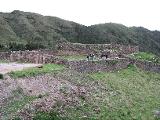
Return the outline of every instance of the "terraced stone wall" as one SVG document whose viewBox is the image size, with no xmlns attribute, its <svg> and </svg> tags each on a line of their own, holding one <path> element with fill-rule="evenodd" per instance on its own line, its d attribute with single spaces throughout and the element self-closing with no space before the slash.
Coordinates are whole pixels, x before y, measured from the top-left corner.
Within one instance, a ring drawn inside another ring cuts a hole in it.
<svg viewBox="0 0 160 120">
<path fill-rule="evenodd" d="M 157 64 L 150 62 L 145 61 L 135 60 L 134 63 L 136 66 L 146 71 L 148 71 L 160 73 L 160 64 Z"/>
<path fill-rule="evenodd" d="M 133 64 L 131 65 L 136 65 L 137 67 L 146 71 L 157 72 L 155 73 L 160 73 L 160 64 L 156 64 L 149 62 L 145 61 L 141 61 L 132 59 L 125 58 L 127 59 L 122 59 L 108 60 L 92 61 L 80 60 L 82 61 L 71 61 L 65 62 L 65 66 L 66 65 L 71 69 L 73 69 L 79 72 L 85 73 L 89 73 L 101 71 L 107 71 L 105 72 L 111 71 L 123 69 L 128 67 L 128 65 Z"/>
<path fill-rule="evenodd" d="M 114 44 L 88 44 L 72 43 L 62 43 L 58 45 L 57 44 L 57 48 L 58 50 L 69 51 L 78 51 L 80 53 L 91 53 L 91 52 L 96 54 L 100 54 L 103 51 L 116 51 L 118 55 L 119 54 L 129 54 L 134 53 L 139 51 L 139 47 L 137 46 L 126 45 Z"/>
<path fill-rule="evenodd" d="M 70 68 L 75 70 L 79 72 L 85 73 L 89 73 L 101 71 L 110 71 L 122 69 L 127 67 L 130 63 L 131 62 L 127 59 L 119 59 L 115 60 L 108 60 L 92 61 L 88 61 L 84 60 L 78 61 L 68 61 L 67 66 Z"/>
</svg>

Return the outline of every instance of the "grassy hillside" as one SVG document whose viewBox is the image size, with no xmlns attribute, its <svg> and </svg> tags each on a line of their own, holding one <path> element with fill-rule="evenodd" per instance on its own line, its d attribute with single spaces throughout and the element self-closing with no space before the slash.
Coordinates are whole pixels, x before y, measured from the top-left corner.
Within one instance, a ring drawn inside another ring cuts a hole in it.
<svg viewBox="0 0 160 120">
<path fill-rule="evenodd" d="M 126 69 L 109 73 L 103 72 L 96 73 L 85 76 L 81 76 L 78 74 L 72 74 L 72 76 L 63 73 L 59 74 L 66 77 L 72 83 L 87 87 L 90 92 L 88 97 L 83 96 L 79 96 L 79 100 L 76 104 L 72 103 L 68 105 L 69 104 L 61 103 L 61 102 L 57 104 L 57 109 L 55 108 L 55 112 L 59 111 L 58 112 L 63 119 L 72 120 L 85 120 L 83 119 L 92 120 L 147 120 L 155 120 L 154 111 L 159 109 L 160 103 L 159 105 L 160 96 L 159 92 L 156 91 L 160 89 L 159 82 L 160 84 L 160 75 L 155 73 L 145 72 L 133 66 L 131 66 Z M 39 115 L 39 119 L 40 117 L 42 115 Z M 54 113 L 53 116 L 54 118 Z"/>
<path fill-rule="evenodd" d="M 140 27 L 127 27 L 123 25 L 119 24 L 109 23 L 105 23 L 107 24 L 103 24 L 93 25 L 89 27 L 93 32 L 90 33 L 86 35 L 83 39 L 85 40 L 84 42 L 85 44 L 86 38 L 88 42 L 99 43 L 110 43 L 127 44 L 137 45 L 139 46 L 141 51 L 151 52 L 155 54 L 160 55 L 159 53 L 160 49 L 160 41 L 159 36 L 160 32 L 156 31 L 150 31 L 144 28 Z"/>
<path fill-rule="evenodd" d="M 119 71 L 111 72 L 100 72 L 89 74 L 80 74 L 75 71 L 71 70 L 65 70 L 57 72 L 52 75 L 57 79 L 62 79 L 71 85 L 64 84 L 65 82 L 63 81 L 63 85 L 61 85 L 60 92 L 64 95 L 63 100 L 57 100 L 56 104 L 52 107 L 52 111 L 48 112 L 35 111 L 32 107 L 31 111 L 34 111 L 33 120 L 54 120 L 52 119 L 59 120 L 95 120 L 159 120 L 154 115 L 154 111 L 159 110 L 160 106 L 160 93 L 158 92 L 160 88 L 160 75 L 156 73 L 148 72 L 139 69 L 134 66 L 130 66 L 127 68 Z M 70 85 L 74 86 L 74 85 L 86 88 L 86 91 L 82 94 L 73 93 L 72 88 L 70 88 Z M 20 104 L 13 105 L 6 107 L 5 111 L 12 109 L 14 109 L 14 113 L 18 108 L 22 108 Z M 56 99 L 51 94 L 47 95 L 53 97 L 52 99 Z M 23 107 L 25 104 L 25 100 L 23 102 Z M 14 102 L 16 103 L 20 101 Z M 27 100 L 26 104 L 28 104 Z M 30 97 L 29 100 L 30 102 Z"/>
<path fill-rule="evenodd" d="M 120 24 L 109 23 L 103 24 L 99 24 L 90 26 L 86 26 L 69 21 L 64 20 L 56 17 L 44 16 L 43 16 L 39 14 L 19 11 L 18 12 L 17 10 L 10 13 L 0 13 L 0 42 L 1 40 L 0 49 L 2 50 L 6 50 L 11 49 L 9 50 L 28 49 L 32 49 L 47 48 L 54 49 L 54 47 L 57 43 L 62 42 L 68 41 L 72 42 L 89 43 L 111 43 L 128 44 L 139 45 L 141 51 L 147 51 L 152 52 L 158 55 L 160 55 L 160 32 L 158 31 L 150 31 L 144 28 L 140 27 L 132 27 L 130 28 Z"/>
<path fill-rule="evenodd" d="M 70 34 L 72 35 L 68 36 L 68 39 L 72 40 L 72 36 L 73 38 L 76 34 L 74 31 L 74 29 L 75 23 L 63 20 L 59 18 L 54 17 L 44 16 L 37 14 L 33 13 L 29 13 L 20 11 L 14 11 L 10 13 L 0 13 L 0 41 L 4 42 L 3 43 L 2 46 L 11 48 L 13 46 L 9 44 L 19 43 L 17 44 L 30 45 L 38 45 L 34 47 L 47 48 L 53 48 L 57 41 L 58 42 L 62 41 L 64 42 L 66 40 L 64 36 L 66 35 L 64 34 Z"/>
</svg>

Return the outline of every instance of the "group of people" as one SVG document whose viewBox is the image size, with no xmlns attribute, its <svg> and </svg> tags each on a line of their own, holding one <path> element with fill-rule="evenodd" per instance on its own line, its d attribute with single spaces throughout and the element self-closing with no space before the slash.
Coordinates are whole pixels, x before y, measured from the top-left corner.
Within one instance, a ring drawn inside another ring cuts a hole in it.
<svg viewBox="0 0 160 120">
<path fill-rule="evenodd" d="M 89 61 L 93 61 L 95 57 L 95 55 L 94 54 L 91 54 L 87 55 L 87 60 Z"/>
<path fill-rule="evenodd" d="M 91 54 L 87 55 L 87 60 L 89 61 L 93 61 L 95 59 L 95 55 L 94 54 Z M 104 56 L 106 60 L 108 57 L 109 56 L 105 54 L 101 54 L 100 58 L 101 56 L 101 60 Z"/>
</svg>

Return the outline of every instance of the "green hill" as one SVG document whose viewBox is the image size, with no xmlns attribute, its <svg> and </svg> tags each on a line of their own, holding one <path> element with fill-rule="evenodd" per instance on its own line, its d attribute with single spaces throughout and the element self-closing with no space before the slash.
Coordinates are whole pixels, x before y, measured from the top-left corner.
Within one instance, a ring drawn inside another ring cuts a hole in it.
<svg viewBox="0 0 160 120">
<path fill-rule="evenodd" d="M 144 28 L 140 27 L 127 27 L 123 25 L 119 24 L 111 23 L 101 24 L 89 26 L 88 27 L 74 22 L 64 20 L 56 17 L 44 16 L 34 13 L 24 12 L 16 10 L 10 13 L 0 13 L 0 42 L 1 40 L 0 48 L 1 50 L 5 50 L 32 49 L 45 48 L 49 48 L 53 49 L 56 44 L 57 43 L 67 41 L 71 42 L 90 43 L 113 43 L 126 44 L 139 45 L 141 51 L 145 51 L 154 53 L 158 55 L 160 55 L 160 32 L 158 31 L 150 31 Z"/>
</svg>

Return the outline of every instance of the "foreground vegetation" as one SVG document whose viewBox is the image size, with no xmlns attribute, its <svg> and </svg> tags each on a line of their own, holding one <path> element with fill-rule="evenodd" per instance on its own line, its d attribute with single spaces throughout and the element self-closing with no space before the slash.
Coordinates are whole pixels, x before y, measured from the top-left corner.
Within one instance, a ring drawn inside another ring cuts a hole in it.
<svg viewBox="0 0 160 120">
<path fill-rule="evenodd" d="M 143 52 L 140 52 L 132 54 L 131 53 L 130 57 L 136 59 L 146 61 L 150 61 L 151 62 L 160 64 L 160 57 L 157 56 L 151 53 Z"/>
<path fill-rule="evenodd" d="M 85 95 L 72 96 L 73 101 L 70 103 L 66 103 L 62 101 L 57 101 L 56 105 L 53 107 L 53 111 L 49 112 L 43 112 L 37 111 L 34 117 L 34 120 L 93 120 L 158 120 L 158 118 L 154 117 L 154 110 L 160 110 L 160 92 L 158 92 L 160 89 L 160 74 L 156 73 L 148 72 L 142 70 L 132 65 L 125 69 L 119 71 L 111 72 L 100 72 L 89 74 L 82 74 L 72 70 L 66 69 L 65 70 L 63 66 L 47 64 L 49 65 L 44 66 L 45 70 L 51 72 L 55 72 L 55 70 L 62 70 L 56 72 L 55 75 L 57 77 L 65 80 L 75 85 L 85 87 L 88 93 Z M 32 71 L 28 70 L 23 73 L 17 73 L 11 74 L 16 77 L 38 75 Z M 18 103 L 14 102 L 16 105 L 9 106 L 10 108 L 5 109 L 5 111 L 9 111 L 7 109 L 18 108 L 25 102 L 22 98 Z M 63 88 L 63 92 L 65 96 L 71 97 L 72 93 L 65 92 L 65 88 Z M 36 68 L 35 72 L 42 73 L 47 73 L 42 70 L 41 72 L 36 69 L 40 68 Z M 26 103 L 34 99 L 28 97 Z"/>
<path fill-rule="evenodd" d="M 21 71 L 16 71 L 9 73 L 10 76 L 14 78 L 27 77 L 35 76 L 39 74 L 43 74 L 48 73 L 56 72 L 64 69 L 64 66 L 63 65 L 51 64 L 44 64 L 42 67 L 38 68 L 38 67 L 26 69 Z"/>
<path fill-rule="evenodd" d="M 110 119 L 119 120 L 117 119 L 125 120 L 129 120 L 127 119 L 134 120 L 152 120 L 154 119 L 153 115 L 153 111 L 159 109 L 160 105 L 159 100 L 160 102 L 160 93 L 158 92 L 160 88 L 159 83 L 160 85 L 160 75 L 155 73 L 145 72 L 140 70 L 133 66 L 131 66 L 127 69 L 126 69 L 112 73 L 106 73 L 102 72 L 89 75 L 96 81 L 102 82 L 105 87 L 106 90 L 103 90 L 97 94 L 98 98 L 97 100 L 98 105 L 101 109 L 102 112 L 99 114 L 99 118 L 103 119 L 107 119 L 112 120 Z M 98 103 L 98 102 L 99 101 L 104 101 L 100 103 Z"/>
<path fill-rule="evenodd" d="M 139 69 L 134 66 L 129 66 L 128 68 L 119 71 L 111 72 L 100 72 L 86 75 L 78 74 L 73 72 L 69 73 L 69 71 L 60 73 L 61 77 L 65 77 L 67 81 L 68 80 L 73 83 L 82 86 L 86 86 L 89 91 L 89 97 L 83 96 L 79 96 L 79 100 L 75 106 L 75 103 L 67 105 L 60 101 L 58 101 L 57 108 L 55 106 L 54 111 L 61 115 L 61 119 L 74 120 L 158 120 L 158 118 L 154 117 L 154 111 L 160 109 L 160 92 L 158 92 L 160 88 L 160 75 L 156 73 L 146 72 Z M 53 115 L 49 113 L 50 117 Z M 38 114 L 40 118 L 41 114 Z"/>
<path fill-rule="evenodd" d="M 37 99 L 37 97 L 35 96 L 28 96 L 23 93 L 23 89 L 19 87 L 17 89 L 12 91 L 12 96 L 4 101 L 7 103 L 1 107 L 0 112 L 1 114 L 2 112 L 2 120 L 7 120 L 14 118 L 13 117 L 14 116 L 15 116 L 17 111 L 21 109 L 27 104 L 31 103 L 33 100 Z M 11 114 L 12 116 L 12 118 L 11 118 Z"/>
</svg>

